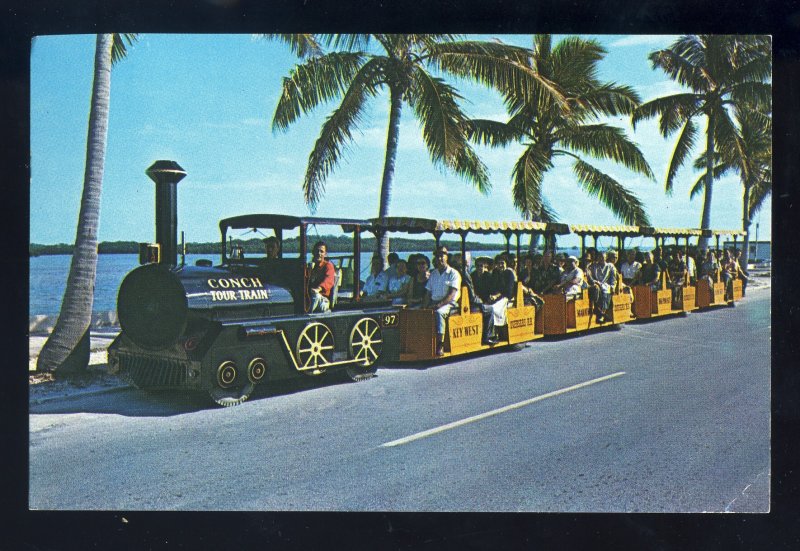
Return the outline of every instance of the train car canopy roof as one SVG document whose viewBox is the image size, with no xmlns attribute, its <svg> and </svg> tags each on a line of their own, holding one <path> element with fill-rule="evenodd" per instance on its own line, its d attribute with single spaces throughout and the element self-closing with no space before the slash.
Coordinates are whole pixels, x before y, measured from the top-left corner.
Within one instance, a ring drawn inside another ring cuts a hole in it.
<svg viewBox="0 0 800 551">
<path fill-rule="evenodd" d="M 356 226 L 366 229 L 371 223 L 367 220 L 336 218 L 312 217 L 302 217 L 274 214 L 248 214 L 223 219 L 219 223 L 220 230 L 224 233 L 228 229 L 266 228 L 275 229 L 293 229 L 303 225 L 340 225 L 345 232 L 354 231 Z"/>
<path fill-rule="evenodd" d="M 464 220 L 441 220 L 407 217 L 385 217 L 370 219 L 373 229 L 388 231 L 397 231 L 409 233 L 432 233 L 436 232 L 471 233 L 487 234 L 512 232 L 525 233 L 532 233 L 537 232 L 542 233 L 569 234 L 569 228 L 566 224 L 556 223 L 546 223 L 530 221 L 486 221 Z"/>
</svg>

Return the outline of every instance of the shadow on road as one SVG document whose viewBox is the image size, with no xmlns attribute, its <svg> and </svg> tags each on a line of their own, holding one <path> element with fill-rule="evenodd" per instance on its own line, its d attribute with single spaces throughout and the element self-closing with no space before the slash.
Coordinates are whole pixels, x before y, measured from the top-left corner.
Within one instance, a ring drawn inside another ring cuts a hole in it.
<svg viewBox="0 0 800 551">
<path fill-rule="evenodd" d="M 222 408 L 213 402 L 207 393 L 201 392 L 172 391 L 168 390 L 154 391 L 139 390 L 132 387 L 125 387 L 95 394 L 67 396 L 40 403 L 30 403 L 29 414 L 63 414 L 84 413 L 113 414 L 131 417 L 166 417 Z M 248 402 L 349 383 L 340 374 L 334 373 L 327 376 L 302 378 L 269 383 L 257 388 L 249 398 Z"/>
</svg>

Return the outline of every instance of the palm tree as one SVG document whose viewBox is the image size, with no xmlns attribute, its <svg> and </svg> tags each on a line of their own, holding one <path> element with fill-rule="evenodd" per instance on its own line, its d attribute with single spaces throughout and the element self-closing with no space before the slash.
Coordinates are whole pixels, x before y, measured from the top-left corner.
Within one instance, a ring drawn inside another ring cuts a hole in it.
<svg viewBox="0 0 800 551">
<path fill-rule="evenodd" d="M 707 120 L 706 141 L 706 182 L 701 224 L 702 229 L 710 229 L 710 213 L 713 185 L 713 165 L 717 143 L 741 144 L 731 112 L 731 106 L 747 103 L 757 108 L 768 103 L 771 96 L 771 85 L 765 82 L 771 76 L 771 45 L 768 37 L 737 35 L 685 35 L 676 40 L 669 48 L 653 52 L 649 56 L 653 69 L 659 68 L 690 91 L 654 99 L 639 106 L 632 117 L 633 124 L 660 115 L 660 130 L 664 138 L 681 129 L 667 172 L 665 189 L 668 194 L 672 193 L 675 175 L 691 152 L 698 134 L 696 119 L 705 116 Z M 701 248 L 707 247 L 707 237 L 700 240 Z"/>
<path fill-rule="evenodd" d="M 729 143 L 721 144 L 714 164 L 713 181 L 731 172 L 738 174 L 743 188 L 742 217 L 742 229 L 745 233 L 742 257 L 742 263 L 745 269 L 749 260 L 750 228 L 754 214 L 759 210 L 771 192 L 772 176 L 772 121 L 770 116 L 748 108 L 739 107 L 734 110 L 739 126 L 740 139 L 738 143 Z M 691 199 L 705 190 L 706 174 L 702 173 L 694 185 L 690 194 Z M 695 160 L 695 168 L 701 170 L 707 165 L 706 151 Z"/>
<path fill-rule="evenodd" d="M 318 39 L 337 51 L 323 54 L 318 45 L 306 35 L 280 35 L 299 55 L 308 57 L 306 61 L 296 66 L 283 81 L 282 92 L 273 119 L 273 130 L 286 130 L 290 124 L 322 103 L 342 97 L 341 102 L 326 120 L 310 155 L 303 186 L 306 202 L 314 210 L 321 199 L 326 179 L 340 160 L 362 118 L 366 102 L 383 91 L 388 91 L 390 107 L 378 217 L 388 216 L 397 153 L 401 113 L 404 105 L 409 105 L 423 128 L 423 138 L 434 164 L 451 170 L 486 194 L 490 188 L 488 172 L 469 144 L 464 128 L 466 118 L 459 105 L 460 96 L 456 89 L 435 74 L 447 74 L 503 89 L 512 89 L 527 97 L 554 97 L 557 103 L 561 94 L 548 82 L 524 64 L 526 50 L 504 44 L 462 40 L 456 35 L 423 35 L 364 34 L 360 35 L 324 35 Z M 388 252 L 388 239 L 384 236 L 379 243 L 378 253 L 385 259 Z"/>
<path fill-rule="evenodd" d="M 565 38 L 553 47 L 551 35 L 536 35 L 533 40 L 533 49 L 529 52 L 530 68 L 553 85 L 566 98 L 565 102 L 554 101 L 554 97 L 541 95 L 536 98 L 520 96 L 513 90 L 503 90 L 510 119 L 505 123 L 486 119 L 473 119 L 465 124 L 468 136 L 476 142 L 495 147 L 505 146 L 514 143 L 522 143 L 526 148 L 512 170 L 514 206 L 527 218 L 542 221 L 553 221 L 556 215 L 543 195 L 542 186 L 546 173 L 553 168 L 558 157 L 567 157 L 573 160 L 572 169 L 585 193 L 597 198 L 625 223 L 647 225 L 649 221 L 641 201 L 614 178 L 600 171 L 584 159 L 582 155 L 611 160 L 653 180 L 653 173 L 638 147 L 618 128 L 596 121 L 602 115 L 631 114 L 639 101 L 638 95 L 630 87 L 598 81 L 597 64 L 607 52 L 597 41 L 573 37 Z"/>
<path fill-rule="evenodd" d="M 89 360 L 89 328 L 91 320 L 97 260 L 97 239 L 99 224 L 99 209 L 104 166 L 110 98 L 110 75 L 112 66 L 127 54 L 125 43 L 131 44 L 137 39 L 135 34 L 98 34 L 96 40 L 94 67 L 94 76 L 89 117 L 86 164 L 82 197 L 73 256 L 59 316 L 53 331 L 41 351 L 37 361 L 37 370 L 67 373 L 85 369 Z"/>
</svg>

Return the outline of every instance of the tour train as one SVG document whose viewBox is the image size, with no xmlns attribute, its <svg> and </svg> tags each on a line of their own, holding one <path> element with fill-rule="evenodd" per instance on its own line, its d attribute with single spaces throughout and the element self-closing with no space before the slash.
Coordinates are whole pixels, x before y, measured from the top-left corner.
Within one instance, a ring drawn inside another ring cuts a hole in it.
<svg viewBox="0 0 800 551">
<path fill-rule="evenodd" d="M 433 234 L 437 247 L 445 232 L 461 237 L 461 253 L 465 259 L 467 234 L 502 234 L 510 251 L 512 237 L 516 238 L 517 259 L 522 235 L 541 235 L 552 248 L 556 235 L 580 234 L 582 254 L 586 237 L 616 236 L 620 250 L 626 237 L 652 237 L 664 244 L 666 237 L 680 238 L 701 237 L 701 230 L 677 230 L 631 226 L 569 226 L 561 223 L 448 221 L 397 217 L 363 220 L 260 214 L 237 216 L 220 221 L 221 261 L 217 266 L 204 259 L 191 266 L 177 260 L 177 184 L 186 173 L 173 161 L 157 161 L 146 172 L 156 183 L 156 244 L 141 244 L 140 265 L 123 279 L 118 294 L 118 316 L 122 331 L 108 349 L 110 370 L 138 388 L 206 392 L 218 405 L 229 406 L 244 402 L 258 386 L 299 376 L 341 372 L 355 382 L 373 377 L 379 363 L 436 360 L 435 311 L 394 305 L 390 300 L 366 300 L 361 297 L 361 233 L 368 232 L 379 238 L 388 232 Z M 447 318 L 443 358 L 495 348 L 516 345 L 551 335 L 561 335 L 648 318 L 725 304 L 741 297 L 741 281 L 736 280 L 731 301 L 724 299 L 724 283 L 686 285 L 681 307 L 673 310 L 670 289 L 636 285 L 631 293 L 615 288 L 603 323 L 596 324 L 587 292 L 569 301 L 563 294 L 545 295 L 543 308 L 525 304 L 522 286 L 517 283 L 516 296 L 507 308 L 507 325 L 500 330 L 498 343 L 482 344 L 482 314 L 471 310 L 467 289 L 462 289 L 457 310 Z M 310 298 L 307 291 L 309 230 L 333 225 L 352 235 L 352 257 L 335 259 L 336 275 L 329 312 L 310 313 Z M 279 258 L 247 257 L 236 247 L 227 245 L 228 232 L 250 231 L 278 238 Z M 299 257 L 283 257 L 283 234 L 287 231 L 299 233 Z M 716 231 L 717 246 L 721 235 L 730 234 L 735 238 L 743 233 Z"/>
</svg>

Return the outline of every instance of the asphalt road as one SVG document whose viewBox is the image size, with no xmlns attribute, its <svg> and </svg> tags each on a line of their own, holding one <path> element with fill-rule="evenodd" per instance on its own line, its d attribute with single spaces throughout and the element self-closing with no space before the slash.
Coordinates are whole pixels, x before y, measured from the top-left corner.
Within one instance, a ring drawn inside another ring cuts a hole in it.
<svg viewBox="0 0 800 551">
<path fill-rule="evenodd" d="M 457 361 L 384 367 L 373 380 L 351 385 L 317 378 L 274 389 L 235 408 L 216 409 L 190 398 L 131 390 L 30 406 L 30 505 L 31 509 L 392 511 L 765 512 L 769 510 L 770 442 L 770 290 L 754 290 L 737 306 L 592 333 L 582 337 L 536 342 L 520 351 L 479 355 Z"/>
</svg>

